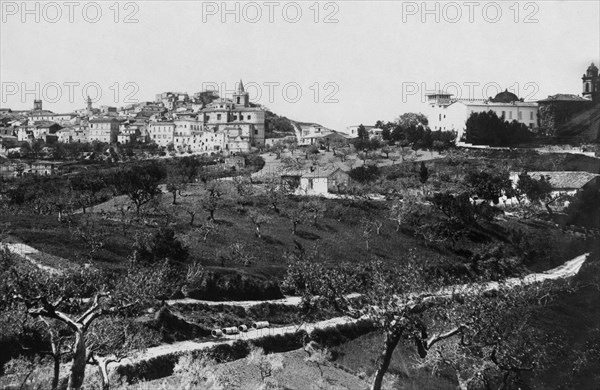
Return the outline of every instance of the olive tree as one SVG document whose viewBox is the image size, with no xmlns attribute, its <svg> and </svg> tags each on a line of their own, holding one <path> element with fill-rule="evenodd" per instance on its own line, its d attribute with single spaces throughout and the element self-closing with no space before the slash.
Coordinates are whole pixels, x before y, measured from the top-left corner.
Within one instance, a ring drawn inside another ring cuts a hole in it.
<svg viewBox="0 0 600 390">
<path fill-rule="evenodd" d="M 402 266 L 374 261 L 362 265 L 340 264 L 333 267 L 306 257 L 290 263 L 285 283 L 303 294 L 304 305 L 311 307 L 318 296 L 341 313 L 356 318 L 366 318 L 374 322 L 385 335 L 371 388 L 375 390 L 381 389 L 384 376 L 388 369 L 394 352 L 401 339 L 415 343 L 419 359 L 425 359 L 442 343 L 455 338 L 465 338 L 473 334 L 478 334 L 494 321 L 492 317 L 482 315 L 483 310 L 490 312 L 497 310 L 508 313 L 523 302 L 520 294 L 513 292 L 513 288 L 489 287 L 483 276 L 466 284 L 460 284 L 458 279 L 436 272 L 443 259 L 423 258 L 411 252 L 401 260 Z M 494 297 L 496 293 L 505 300 L 481 299 L 482 296 Z M 501 356 L 496 352 L 492 357 L 497 359 Z M 359 298 L 354 297 L 352 293 L 360 294 Z M 532 296 L 539 297 L 535 292 Z"/>
</svg>

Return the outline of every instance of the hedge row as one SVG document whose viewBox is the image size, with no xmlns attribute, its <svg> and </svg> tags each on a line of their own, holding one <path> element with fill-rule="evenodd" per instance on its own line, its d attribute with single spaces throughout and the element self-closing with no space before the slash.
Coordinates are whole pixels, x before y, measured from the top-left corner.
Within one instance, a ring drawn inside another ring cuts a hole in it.
<svg viewBox="0 0 600 390">
<path fill-rule="evenodd" d="M 266 336 L 258 339 L 248 341 L 238 340 L 231 344 L 221 344 L 206 350 L 197 351 L 192 353 L 193 357 L 205 356 L 219 363 L 223 363 L 244 358 L 248 355 L 252 346 L 263 348 L 266 353 L 275 353 L 291 351 L 302 347 L 305 341 L 314 341 L 326 348 L 339 345 L 375 330 L 375 326 L 371 321 L 361 320 L 354 323 L 342 324 L 322 329 L 315 329 L 309 334 L 303 330 L 291 334 Z M 180 353 L 173 353 L 137 363 L 133 365 L 118 366 L 117 373 L 126 378 L 129 383 L 141 380 L 147 381 L 172 375 L 174 367 L 177 363 L 181 355 Z"/>
</svg>

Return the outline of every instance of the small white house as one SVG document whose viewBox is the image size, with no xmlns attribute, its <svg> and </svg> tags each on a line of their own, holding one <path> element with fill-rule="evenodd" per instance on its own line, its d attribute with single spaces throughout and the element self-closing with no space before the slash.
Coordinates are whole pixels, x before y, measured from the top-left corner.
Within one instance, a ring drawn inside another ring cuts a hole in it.
<svg viewBox="0 0 600 390">
<path fill-rule="evenodd" d="M 338 167 L 333 167 L 323 168 L 315 167 L 310 171 L 303 174 L 300 179 L 299 193 L 310 195 L 323 195 L 329 193 L 338 193 L 342 186 L 348 185 L 349 179 L 349 175 L 340 168 Z"/>
</svg>

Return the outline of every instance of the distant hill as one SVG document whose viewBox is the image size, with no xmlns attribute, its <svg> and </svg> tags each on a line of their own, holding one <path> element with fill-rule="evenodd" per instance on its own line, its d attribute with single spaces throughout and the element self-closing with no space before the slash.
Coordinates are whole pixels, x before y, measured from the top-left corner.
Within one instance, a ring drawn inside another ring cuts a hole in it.
<svg viewBox="0 0 600 390">
<path fill-rule="evenodd" d="M 265 117 L 265 138 L 280 138 L 291 135 L 295 135 L 295 126 L 293 125 L 293 121 L 284 116 L 280 116 L 268 110 L 267 109 Z"/>
</svg>

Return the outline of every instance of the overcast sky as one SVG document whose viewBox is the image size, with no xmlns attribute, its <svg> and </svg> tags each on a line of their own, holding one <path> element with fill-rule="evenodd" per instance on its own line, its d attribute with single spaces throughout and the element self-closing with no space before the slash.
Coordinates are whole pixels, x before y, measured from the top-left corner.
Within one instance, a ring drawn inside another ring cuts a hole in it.
<svg viewBox="0 0 600 390">
<path fill-rule="evenodd" d="M 476 2 L 427 2 L 425 11 L 422 2 L 393 1 L 283 2 L 228 2 L 226 11 L 221 2 L 165 1 L 120 2 L 116 5 L 111 1 L 62 3 L 27 2 L 27 13 L 20 2 L 1 1 L 0 60 L 2 91 L 0 106 L 21 109 L 32 108 L 36 88 L 45 101 L 44 108 L 57 112 L 70 111 L 84 106 L 83 95 L 90 94 L 100 104 L 121 106 L 130 101 L 154 100 L 155 94 L 165 91 L 199 92 L 205 86 L 217 85 L 223 94 L 229 93 L 242 78 L 253 99 L 279 114 L 299 121 L 313 121 L 338 130 L 354 124 L 373 124 L 377 119 L 392 120 L 403 112 L 424 111 L 423 93 L 445 87 L 453 93 L 478 98 L 495 95 L 498 88 L 511 90 L 527 100 L 541 99 L 556 93 L 581 94 L 581 76 L 592 61 L 598 64 L 600 56 L 600 1 Z M 99 85 L 102 96 L 95 96 Z"/>
</svg>

